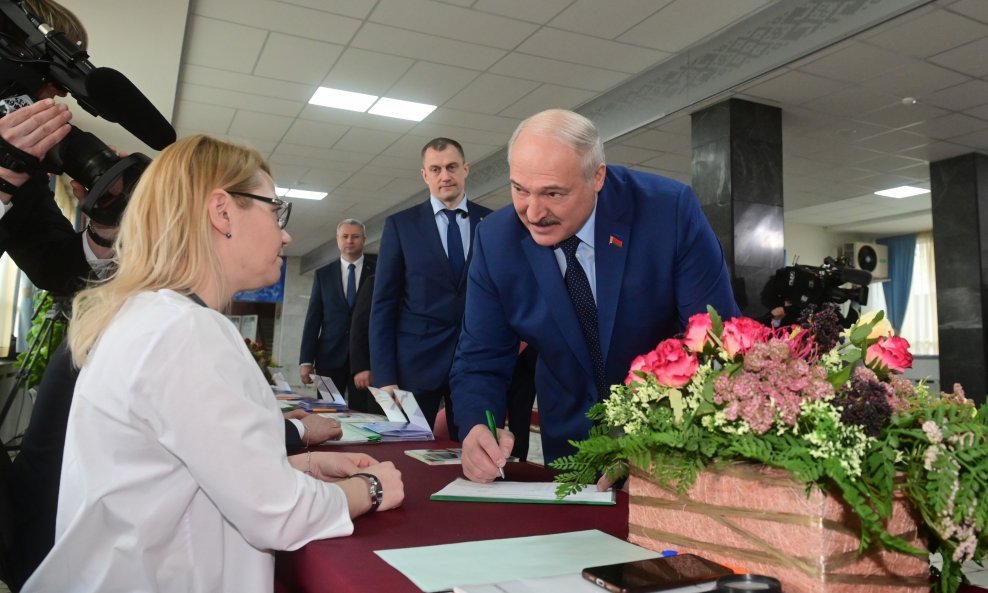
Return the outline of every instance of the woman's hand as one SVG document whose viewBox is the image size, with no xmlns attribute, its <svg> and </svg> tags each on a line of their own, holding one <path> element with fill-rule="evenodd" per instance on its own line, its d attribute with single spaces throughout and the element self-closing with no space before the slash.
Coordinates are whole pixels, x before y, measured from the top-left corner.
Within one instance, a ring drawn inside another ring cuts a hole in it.
<svg viewBox="0 0 988 593">
<path fill-rule="evenodd" d="M 299 471 L 307 472 L 315 478 L 322 481 L 335 482 L 347 478 L 355 473 L 365 471 L 365 469 L 378 463 L 375 459 L 366 454 L 358 453 L 330 452 L 306 452 L 288 457 L 290 462 Z"/>
</svg>

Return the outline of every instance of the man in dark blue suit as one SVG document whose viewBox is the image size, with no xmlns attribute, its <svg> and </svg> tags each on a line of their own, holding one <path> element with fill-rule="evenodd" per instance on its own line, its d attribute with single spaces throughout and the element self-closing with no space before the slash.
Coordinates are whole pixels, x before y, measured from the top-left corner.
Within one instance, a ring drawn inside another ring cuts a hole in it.
<svg viewBox="0 0 988 593">
<path fill-rule="evenodd" d="M 348 386 L 352 383 L 348 357 L 351 320 L 351 312 L 361 289 L 368 278 L 373 275 L 375 267 L 373 256 L 364 256 L 363 251 L 365 239 L 364 225 L 356 219 L 346 219 L 339 223 L 337 230 L 337 242 L 341 255 L 339 259 L 317 270 L 313 283 L 310 300 L 303 328 L 300 352 L 300 379 L 304 385 L 312 382 L 311 375 L 314 369 L 319 376 L 329 376 L 342 393 L 356 393 L 355 388 Z M 350 406 L 356 409 L 367 409 L 359 402 L 350 402 Z"/>
<path fill-rule="evenodd" d="M 435 138 L 422 149 L 422 175 L 431 193 L 429 200 L 388 217 L 383 230 L 375 282 L 370 326 L 371 366 L 374 384 L 391 391 L 396 387 L 413 392 L 430 426 L 434 425 L 441 401 L 446 400 L 450 434 L 455 436 L 452 411 L 449 401 L 449 372 L 461 326 L 466 292 L 466 272 L 473 254 L 472 243 L 477 225 L 491 210 L 465 199 L 465 182 L 470 170 L 459 142 L 446 138 Z"/>
<path fill-rule="evenodd" d="M 727 318 L 740 315 L 732 293 L 723 252 L 690 187 L 674 180 L 605 164 L 601 140 L 592 122 L 571 111 L 549 110 L 520 123 L 509 144 L 508 157 L 514 210 L 507 207 L 488 217 L 475 238 L 463 329 L 451 374 L 451 387 L 463 438 L 465 476 L 476 481 L 490 481 L 497 477 L 514 440 L 510 432 L 500 428 L 498 445 L 485 423 L 485 410 L 492 410 L 496 419 L 504 418 L 505 399 L 519 343 L 522 339 L 538 350 L 536 384 L 544 455 L 547 462 L 574 451 L 567 441 L 587 438 L 590 425 L 585 412 L 609 394 L 609 385 L 622 382 L 634 357 L 654 348 L 660 341 L 684 330 L 688 318 L 712 305 Z"/>
</svg>

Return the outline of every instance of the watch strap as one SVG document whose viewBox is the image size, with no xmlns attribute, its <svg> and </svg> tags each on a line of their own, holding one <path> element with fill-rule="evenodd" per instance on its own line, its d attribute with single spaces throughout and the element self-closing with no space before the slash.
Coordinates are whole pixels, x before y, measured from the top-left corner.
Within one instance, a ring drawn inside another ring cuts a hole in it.
<svg viewBox="0 0 988 593">
<path fill-rule="evenodd" d="M 14 146 L 0 135 L 0 167 L 19 173 L 27 172 L 33 174 L 44 172 L 41 166 L 41 161 L 36 157 Z"/>
<path fill-rule="evenodd" d="M 19 187 L 14 185 L 2 177 L 0 177 L 0 192 L 5 193 L 12 196 L 16 193 Z"/>
<path fill-rule="evenodd" d="M 383 488 L 380 479 L 375 475 L 368 473 L 355 473 L 350 477 L 360 477 L 366 479 L 369 485 L 369 491 L 371 502 L 371 512 L 376 511 L 383 501 Z"/>
</svg>

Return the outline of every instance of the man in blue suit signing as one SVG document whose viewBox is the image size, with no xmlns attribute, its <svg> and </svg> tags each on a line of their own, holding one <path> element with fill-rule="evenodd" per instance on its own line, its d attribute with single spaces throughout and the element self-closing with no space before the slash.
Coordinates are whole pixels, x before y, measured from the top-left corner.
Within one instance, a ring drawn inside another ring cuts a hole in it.
<svg viewBox="0 0 988 593">
<path fill-rule="evenodd" d="M 351 399 L 357 395 L 357 390 L 351 386 L 352 381 L 348 359 L 352 309 L 367 280 L 374 274 L 375 262 L 374 256 L 364 256 L 365 230 L 363 223 L 355 219 L 345 219 L 337 225 L 337 243 L 341 257 L 316 271 L 304 324 L 300 349 L 299 375 L 303 384 L 312 383 L 311 375 L 313 370 L 321 376 L 328 376 L 343 394 L 350 392 Z M 350 408 L 366 410 L 366 402 L 350 401 Z"/>
<path fill-rule="evenodd" d="M 574 450 L 567 441 L 587 438 L 590 425 L 585 412 L 609 394 L 609 385 L 624 381 L 633 358 L 654 348 L 660 341 L 683 330 L 689 317 L 712 305 L 726 318 L 738 315 L 722 250 L 690 187 L 670 179 L 605 164 L 602 143 L 593 122 L 573 112 L 550 109 L 521 122 L 507 145 L 513 208 L 505 208 L 488 217 L 477 233 L 469 276 L 464 324 L 451 374 L 451 388 L 463 439 L 463 473 L 473 481 L 488 482 L 497 477 L 514 440 L 510 432 L 499 428 L 499 445 L 485 423 L 485 411 L 490 409 L 498 420 L 504 418 L 505 399 L 520 339 L 538 350 L 536 385 L 544 455 L 547 463 Z"/>
<path fill-rule="evenodd" d="M 382 233 L 371 313 L 370 330 L 371 367 L 374 384 L 390 391 L 397 387 L 412 392 L 430 425 L 434 425 L 441 401 L 447 402 L 446 418 L 452 436 L 456 435 L 449 398 L 449 372 L 461 326 L 465 300 L 466 271 L 473 256 L 472 242 L 477 225 L 491 210 L 465 199 L 465 183 L 469 170 L 461 144 L 448 138 L 435 138 L 422 149 L 422 177 L 431 191 L 429 200 L 388 217 Z"/>
</svg>

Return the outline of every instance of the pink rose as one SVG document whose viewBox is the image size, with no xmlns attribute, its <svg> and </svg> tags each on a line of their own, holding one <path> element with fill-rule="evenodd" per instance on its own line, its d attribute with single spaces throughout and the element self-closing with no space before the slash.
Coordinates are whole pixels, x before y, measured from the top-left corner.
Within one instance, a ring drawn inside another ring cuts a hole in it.
<svg viewBox="0 0 988 593">
<path fill-rule="evenodd" d="M 654 350 L 650 352 L 639 356 L 633 360 L 624 384 L 629 384 L 633 382 L 640 382 L 642 379 L 634 371 L 639 371 L 645 373 L 652 373 L 652 369 L 656 366 L 657 357 Z"/>
<path fill-rule="evenodd" d="M 766 326 L 750 318 L 743 317 L 724 322 L 724 330 L 721 337 L 724 348 L 729 357 L 733 358 L 738 354 L 746 354 L 755 344 L 767 341 L 770 331 Z"/>
<path fill-rule="evenodd" d="M 683 342 L 686 348 L 694 352 L 702 352 L 705 346 L 713 342 L 707 331 L 712 330 L 712 322 L 709 313 L 700 313 L 690 317 Z"/>
<path fill-rule="evenodd" d="M 912 356 L 909 351 L 910 345 L 906 339 L 896 336 L 887 336 L 881 338 L 867 349 L 865 361 L 868 366 L 873 368 L 877 365 L 896 372 L 901 372 L 912 366 Z"/>
<path fill-rule="evenodd" d="M 640 371 L 653 374 L 660 385 L 679 389 L 688 383 L 698 368 L 699 364 L 695 354 L 686 351 L 682 340 L 668 339 L 658 345 L 654 351 L 638 357 L 633 362 L 626 383 L 641 380 L 633 371 Z"/>
</svg>

